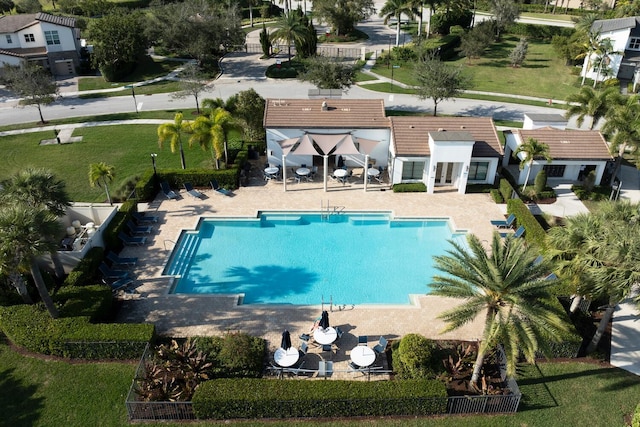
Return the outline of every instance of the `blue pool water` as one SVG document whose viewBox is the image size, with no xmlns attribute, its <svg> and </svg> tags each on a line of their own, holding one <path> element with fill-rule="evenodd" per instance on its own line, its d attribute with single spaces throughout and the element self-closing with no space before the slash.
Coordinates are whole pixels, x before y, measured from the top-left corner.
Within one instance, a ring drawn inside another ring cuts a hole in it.
<svg viewBox="0 0 640 427">
<path fill-rule="evenodd" d="M 331 301 L 335 304 L 410 304 L 409 294 L 425 294 L 434 272 L 432 257 L 443 253 L 449 246 L 448 239 L 464 239 L 464 234 L 453 232 L 447 219 L 408 219 L 392 220 L 389 213 L 340 213 L 327 216 L 319 213 L 282 213 L 264 212 L 257 218 L 229 219 L 201 219 L 197 230 L 183 232 L 163 274 L 177 277 L 171 293 L 182 294 L 245 294 L 243 304 L 272 304 L 317 305 Z"/>
</svg>

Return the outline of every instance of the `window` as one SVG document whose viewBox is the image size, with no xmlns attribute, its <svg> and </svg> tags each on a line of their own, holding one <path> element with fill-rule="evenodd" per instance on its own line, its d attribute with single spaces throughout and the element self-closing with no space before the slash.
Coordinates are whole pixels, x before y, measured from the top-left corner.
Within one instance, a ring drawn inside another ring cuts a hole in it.
<svg viewBox="0 0 640 427">
<path fill-rule="evenodd" d="M 471 162 L 469 168 L 468 180 L 486 180 L 489 164 L 489 162 Z"/>
<path fill-rule="evenodd" d="M 415 179 L 422 180 L 425 164 L 425 162 L 403 162 L 402 179 L 405 180 L 410 180 Z"/>
<path fill-rule="evenodd" d="M 546 173 L 549 178 L 555 177 L 556 178 L 560 178 L 564 176 L 565 169 L 566 165 L 545 165 L 544 164 L 543 169 Z"/>
<path fill-rule="evenodd" d="M 629 39 L 629 42 L 628 49 L 635 50 L 640 50 L 640 38 L 633 37 Z"/>
<path fill-rule="evenodd" d="M 60 45 L 60 41 L 58 31 L 44 31 L 44 33 L 47 45 Z"/>
<path fill-rule="evenodd" d="M 24 34 L 25 41 L 28 42 L 35 42 L 35 39 L 34 34 Z"/>
<path fill-rule="evenodd" d="M 11 35 L 6 35 L 6 41 L 8 44 L 12 44 L 12 39 Z"/>
</svg>

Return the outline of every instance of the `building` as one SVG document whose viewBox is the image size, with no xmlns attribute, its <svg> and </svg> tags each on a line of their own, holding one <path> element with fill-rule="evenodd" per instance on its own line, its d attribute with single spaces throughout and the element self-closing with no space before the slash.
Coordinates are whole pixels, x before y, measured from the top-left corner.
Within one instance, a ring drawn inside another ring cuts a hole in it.
<svg viewBox="0 0 640 427">
<path fill-rule="evenodd" d="M 36 14 L 0 15 L 0 67 L 6 65 L 21 65 L 27 62 L 35 63 L 50 71 L 57 76 L 64 76 L 75 75 L 79 66 L 80 52 L 80 31 L 76 26 L 75 18 L 57 16 L 41 12 Z"/>
</svg>

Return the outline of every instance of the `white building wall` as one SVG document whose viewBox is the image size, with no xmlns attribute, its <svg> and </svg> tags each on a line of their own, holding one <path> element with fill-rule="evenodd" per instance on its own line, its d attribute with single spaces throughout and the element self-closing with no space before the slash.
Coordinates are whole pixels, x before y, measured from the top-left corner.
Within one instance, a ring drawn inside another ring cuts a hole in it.
<svg viewBox="0 0 640 427">
<path fill-rule="evenodd" d="M 12 66 L 20 65 L 22 62 L 21 58 L 13 56 L 7 55 L 0 55 L 0 68 L 5 65 L 14 65 Z"/>
<path fill-rule="evenodd" d="M 603 40 L 608 38 L 612 40 L 613 44 L 613 51 L 621 52 L 621 54 L 611 56 L 611 62 L 609 66 L 611 70 L 611 78 L 615 78 L 617 76 L 623 56 L 624 51 L 627 45 L 631 29 L 626 29 L 615 32 L 600 33 L 600 39 Z M 597 75 L 597 70 L 594 66 L 594 62 L 597 58 L 597 54 L 592 54 L 590 60 L 586 57 L 584 61 L 581 73 L 581 76 L 585 76 L 590 79 L 595 80 Z M 608 79 L 598 75 L 598 81 L 602 81 Z M 587 65 L 589 65 L 589 69 L 587 69 Z"/>
<path fill-rule="evenodd" d="M 57 25 L 45 22 L 40 23 L 40 28 L 43 41 L 43 45 L 47 47 L 47 50 L 52 52 L 59 51 L 76 51 L 76 43 L 73 30 L 72 28 Z M 47 45 L 46 40 L 44 36 L 44 31 L 57 31 L 60 39 L 60 45 Z"/>
</svg>

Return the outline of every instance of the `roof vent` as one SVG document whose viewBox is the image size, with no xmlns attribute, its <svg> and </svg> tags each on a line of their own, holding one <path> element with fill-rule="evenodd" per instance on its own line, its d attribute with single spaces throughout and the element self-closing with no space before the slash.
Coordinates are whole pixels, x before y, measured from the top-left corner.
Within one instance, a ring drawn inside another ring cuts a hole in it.
<svg viewBox="0 0 640 427">
<path fill-rule="evenodd" d="M 348 108 L 341 108 L 342 111 L 349 112 L 350 110 L 350 108 L 346 107 Z"/>
<path fill-rule="evenodd" d="M 560 143 L 565 144 L 570 144 L 570 141 L 568 140 L 561 140 Z"/>
<path fill-rule="evenodd" d="M 313 109 L 310 107 L 306 107 L 302 108 L 302 111 L 310 111 Z"/>
<path fill-rule="evenodd" d="M 409 125 L 410 130 L 411 129 L 414 129 L 416 127 L 413 125 Z"/>
<path fill-rule="evenodd" d="M 321 109 L 322 111 L 326 111 L 328 110 L 328 106 L 326 101 L 323 101 L 322 104 Z"/>
<path fill-rule="evenodd" d="M 442 132 L 447 131 L 443 128 L 438 128 L 438 132 Z"/>
<path fill-rule="evenodd" d="M 460 128 L 461 129 L 463 130 L 467 128 L 466 127 L 465 125 L 461 125 Z"/>
</svg>

